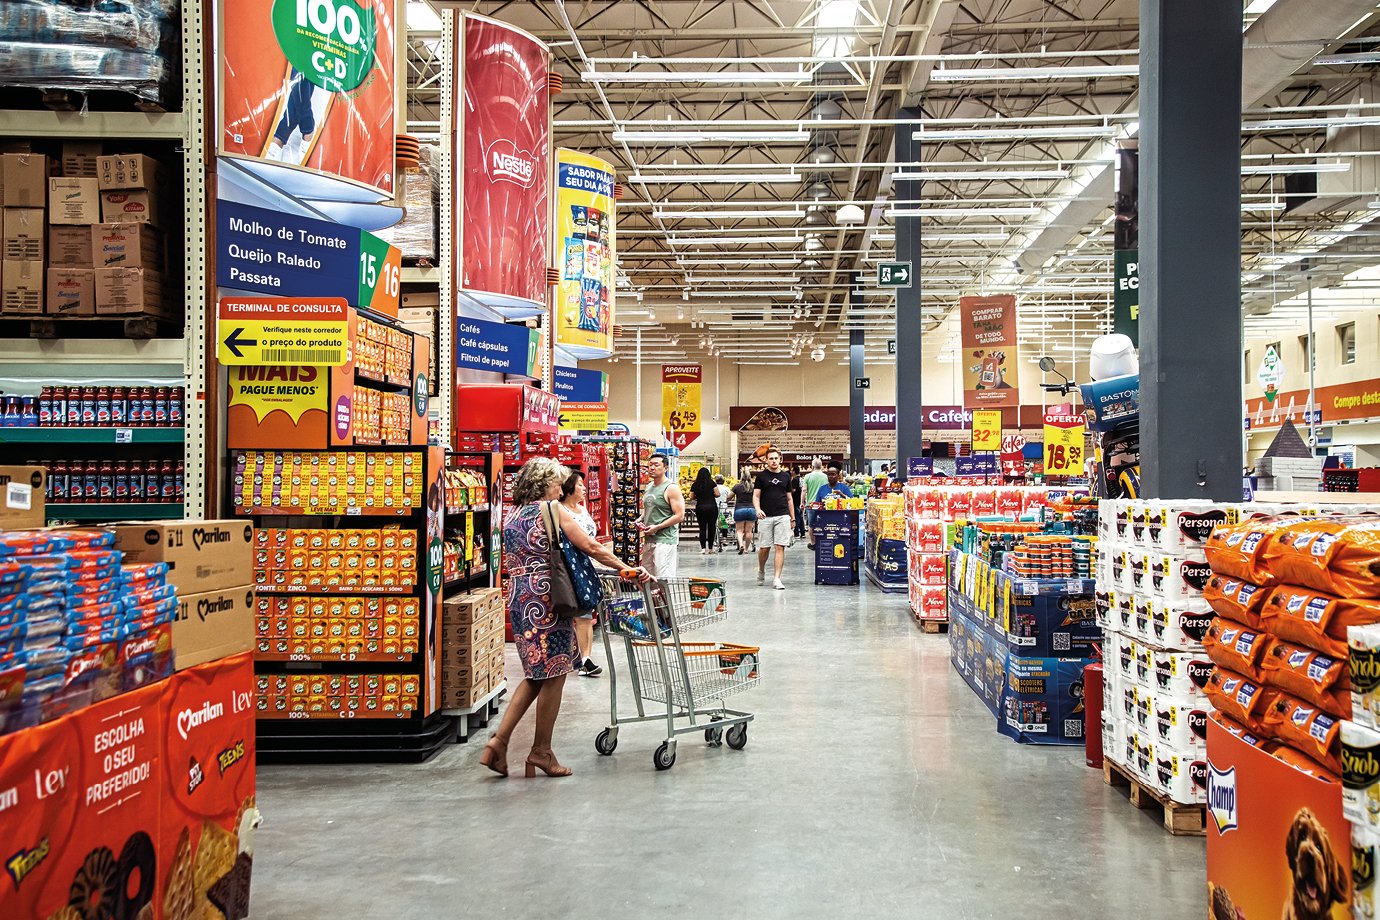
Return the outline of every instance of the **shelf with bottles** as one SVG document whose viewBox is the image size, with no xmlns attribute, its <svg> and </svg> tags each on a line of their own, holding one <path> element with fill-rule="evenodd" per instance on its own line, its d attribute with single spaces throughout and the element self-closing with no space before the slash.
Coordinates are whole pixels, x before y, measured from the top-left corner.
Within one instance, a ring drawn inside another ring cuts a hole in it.
<svg viewBox="0 0 1380 920">
<path fill-rule="evenodd" d="M 610 517 L 610 464 L 608 448 L 603 445 L 564 441 L 557 445 L 554 457 L 564 465 L 583 474 L 586 488 L 586 507 L 596 526 L 596 539 L 606 541 L 611 538 Z"/>
</svg>

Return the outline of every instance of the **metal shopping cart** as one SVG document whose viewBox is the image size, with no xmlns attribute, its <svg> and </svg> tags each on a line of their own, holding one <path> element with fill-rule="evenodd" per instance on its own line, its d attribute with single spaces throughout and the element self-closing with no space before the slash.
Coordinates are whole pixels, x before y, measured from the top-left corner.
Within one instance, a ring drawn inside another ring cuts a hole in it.
<svg viewBox="0 0 1380 920">
<path fill-rule="evenodd" d="M 747 723 L 753 720 L 753 714 L 723 707 L 723 698 L 755 686 L 760 678 L 760 653 L 758 647 L 708 641 L 684 642 L 681 634 L 727 618 L 728 604 L 723 581 L 711 578 L 668 578 L 641 584 L 617 574 L 601 575 L 604 592 L 604 642 L 610 677 L 610 723 L 594 739 L 598 753 L 610 756 L 616 749 L 620 724 L 666 720 L 666 738 L 653 754 L 655 769 L 666 770 L 675 764 L 677 735 L 703 731 L 706 742 L 715 747 L 726 741 L 730 748 L 741 749 L 747 744 Z M 612 636 L 623 638 L 637 713 L 636 717 L 619 717 L 617 679 L 612 648 Z M 648 712 L 644 702 L 665 704 L 665 714 Z"/>
</svg>

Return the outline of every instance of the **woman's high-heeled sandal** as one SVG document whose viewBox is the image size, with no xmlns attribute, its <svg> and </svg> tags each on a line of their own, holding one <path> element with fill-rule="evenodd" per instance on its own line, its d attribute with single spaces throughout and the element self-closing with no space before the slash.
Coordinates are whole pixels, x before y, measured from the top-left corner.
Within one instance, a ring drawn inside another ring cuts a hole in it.
<svg viewBox="0 0 1380 920">
<path fill-rule="evenodd" d="M 573 770 L 560 764 L 553 753 L 549 751 L 541 754 L 530 753 L 525 764 L 525 774 L 527 778 L 534 778 L 538 768 L 549 777 L 563 777 L 573 775 Z"/>
<path fill-rule="evenodd" d="M 507 756 L 507 744 L 496 737 L 492 737 L 486 745 L 479 760 L 481 765 L 502 776 L 508 776 Z"/>
</svg>

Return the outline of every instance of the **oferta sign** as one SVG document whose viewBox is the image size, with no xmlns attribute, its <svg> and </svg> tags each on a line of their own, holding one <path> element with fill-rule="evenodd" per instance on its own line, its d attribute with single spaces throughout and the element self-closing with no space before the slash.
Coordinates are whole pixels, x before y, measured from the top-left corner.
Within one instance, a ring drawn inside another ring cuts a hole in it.
<svg viewBox="0 0 1380 920">
<path fill-rule="evenodd" d="M 272 24 L 275 37 L 290 64 L 313 84 L 329 92 L 349 92 L 359 87 L 373 66 L 377 36 L 377 25 L 373 11 L 350 0 L 275 0 L 272 12 Z"/>
</svg>

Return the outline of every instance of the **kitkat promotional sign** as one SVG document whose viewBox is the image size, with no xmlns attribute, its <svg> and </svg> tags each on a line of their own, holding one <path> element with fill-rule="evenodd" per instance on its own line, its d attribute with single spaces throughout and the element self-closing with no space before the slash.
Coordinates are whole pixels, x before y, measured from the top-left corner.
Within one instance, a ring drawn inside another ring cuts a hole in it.
<svg viewBox="0 0 1380 920">
<path fill-rule="evenodd" d="M 555 309 L 556 344 L 580 356 L 600 356 L 611 351 L 615 285 L 615 231 L 613 187 L 616 180 L 614 166 L 601 159 L 562 148 L 557 150 L 556 215 L 556 251 L 560 273 Z"/>
<path fill-rule="evenodd" d="M 393 196 L 397 79 L 395 0 L 227 0 L 216 5 L 220 11 L 219 154 L 309 172 L 376 191 L 379 197 Z M 318 189 L 324 198 L 341 197 Z"/>
<path fill-rule="evenodd" d="M 987 295 L 960 297 L 964 405 L 970 408 L 995 408 L 1019 405 L 1018 356 L 1016 325 L 1016 304 L 1014 295 Z"/>
<path fill-rule="evenodd" d="M 667 440 L 675 447 L 682 450 L 698 438 L 701 430 L 700 416 L 702 401 L 702 366 L 698 364 L 662 364 L 662 431 Z"/>
<path fill-rule="evenodd" d="M 454 108 L 461 123 L 453 138 L 456 212 L 451 216 L 457 231 L 456 288 L 470 293 L 545 305 L 549 244 L 550 114 L 548 85 L 549 53 L 546 45 L 525 32 L 480 16 L 465 13 L 457 26 L 455 60 L 461 62 L 458 82 L 463 95 Z"/>
</svg>

